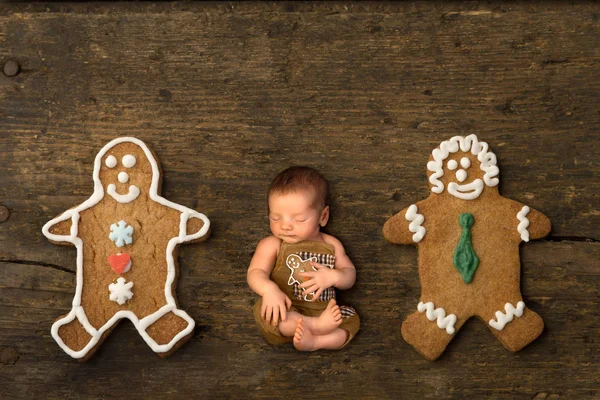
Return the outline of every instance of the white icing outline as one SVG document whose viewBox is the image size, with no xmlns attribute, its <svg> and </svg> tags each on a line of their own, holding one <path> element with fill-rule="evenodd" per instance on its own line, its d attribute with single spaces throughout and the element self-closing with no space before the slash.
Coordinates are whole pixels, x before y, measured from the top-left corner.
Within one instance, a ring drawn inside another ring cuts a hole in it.
<svg viewBox="0 0 600 400">
<path fill-rule="evenodd" d="M 446 333 L 451 335 L 455 333 L 454 325 L 458 317 L 454 314 L 448 314 L 446 317 L 446 312 L 442 307 L 436 309 L 433 302 L 422 303 L 424 302 L 419 302 L 417 308 L 420 313 L 426 312 L 426 316 L 429 321 L 433 321 L 437 319 L 437 324 L 438 328 L 446 330 Z"/>
<path fill-rule="evenodd" d="M 317 262 L 318 260 L 315 256 L 307 259 L 302 259 L 299 255 L 295 254 L 289 254 L 286 260 L 286 265 L 291 271 L 290 276 L 288 279 L 288 285 L 293 285 L 294 283 L 301 284 L 301 283 L 293 277 L 295 269 L 299 268 L 301 263 L 308 261 Z M 314 296 L 316 292 L 314 291 L 304 295 L 303 297 L 305 301 L 311 301 L 307 296 Z M 315 267 L 311 265 L 311 266 L 314 271 L 318 271 Z M 298 265 L 295 267 L 292 265 Z"/>
<path fill-rule="evenodd" d="M 128 154 L 122 157 L 122 164 L 127 168 L 133 168 L 136 164 L 137 160 L 136 160 L 135 156 L 131 155 L 132 154 Z"/>
<path fill-rule="evenodd" d="M 529 233 L 527 228 L 530 224 L 530 220 L 526 217 L 530 211 L 530 208 L 527 206 L 523 206 L 519 213 L 517 215 L 517 219 L 520 221 L 517 228 L 521 238 L 523 241 L 528 242 L 529 240 Z"/>
<path fill-rule="evenodd" d="M 116 283 L 111 283 L 108 288 L 110 293 L 109 298 L 112 301 L 116 302 L 120 305 L 124 304 L 133 297 L 133 292 L 130 290 L 133 286 L 133 282 L 126 282 L 125 278 L 119 277 Z"/>
<path fill-rule="evenodd" d="M 153 351 L 160 353 L 168 352 L 181 339 L 191 333 L 195 325 L 194 321 L 185 311 L 178 309 L 171 289 L 176 273 L 173 252 L 178 244 L 201 238 L 207 233 L 210 227 L 210 222 L 205 215 L 179 204 L 170 201 L 158 195 L 158 187 L 160 179 L 160 171 L 157 163 L 151 151 L 141 140 L 131 137 L 123 137 L 112 140 L 100 150 L 95 159 L 93 175 L 94 185 L 94 192 L 87 200 L 78 206 L 63 213 L 45 224 L 42 229 L 42 233 L 49 239 L 56 242 L 69 242 L 75 245 L 77 252 L 76 289 L 72 304 L 72 308 L 68 315 L 58 320 L 52 325 L 51 334 L 62 349 L 73 358 L 82 358 L 98 343 L 104 333 L 114 325 L 119 319 L 126 318 L 133 323 L 138 332 Z M 78 236 L 78 224 L 81 212 L 99 203 L 104 198 L 104 189 L 99 177 L 102 160 L 107 151 L 116 145 L 125 142 L 133 143 L 141 147 L 152 167 L 152 181 L 149 192 L 151 199 L 165 206 L 181 212 L 179 235 L 169 240 L 166 251 L 167 269 L 167 279 L 165 283 L 165 295 L 167 304 L 152 314 L 140 319 L 131 311 L 121 310 L 116 313 L 99 329 L 94 328 L 90 323 L 81 304 L 81 298 L 83 286 L 83 241 Z M 160 345 L 146 333 L 146 329 L 170 311 L 186 321 L 189 325 L 174 337 L 169 343 Z M 58 333 L 60 327 L 69 323 L 77 318 L 92 338 L 84 348 L 78 351 L 73 351 L 63 342 Z M 69 219 L 73 220 L 69 235 L 58 235 L 50 233 L 49 229 L 54 225 Z M 196 233 L 187 236 L 186 231 L 187 221 L 191 218 L 196 218 L 203 221 L 203 227 Z"/>
<path fill-rule="evenodd" d="M 111 155 L 110 155 L 106 158 L 105 163 L 105 165 L 109 168 L 111 169 L 115 167 L 116 166 L 118 161 L 117 160 L 115 156 Z"/>
<path fill-rule="evenodd" d="M 134 185 L 130 185 L 128 193 L 123 195 L 117 193 L 115 184 L 110 183 L 107 188 L 107 193 L 115 200 L 120 203 L 126 204 L 131 202 L 135 200 L 140 194 L 140 189 Z"/>
<path fill-rule="evenodd" d="M 129 176 L 127 172 L 121 171 L 118 175 L 117 177 L 119 182 L 122 183 L 127 183 L 129 179 Z"/>
<path fill-rule="evenodd" d="M 412 237 L 413 241 L 416 243 L 420 242 L 426 234 L 426 229 L 421 225 L 424 221 L 424 216 L 418 213 L 417 205 L 413 204 L 407 210 L 405 216 L 406 220 L 410 222 L 409 226 L 409 230 L 415 234 Z"/>
<path fill-rule="evenodd" d="M 463 169 L 458 169 L 460 170 L 456 171 L 456 177 L 458 181 L 462 183 L 462 182 L 466 180 L 467 176 L 467 172 Z"/>
<path fill-rule="evenodd" d="M 483 181 L 481 179 L 477 179 L 467 184 L 460 185 L 455 182 L 450 182 L 448 185 L 448 192 L 452 195 L 458 198 L 465 200 L 472 200 L 477 198 L 481 193 L 484 187 Z"/>
<path fill-rule="evenodd" d="M 495 315 L 496 321 L 492 318 L 489 322 L 489 325 L 493 328 L 499 331 L 503 330 L 507 323 L 511 322 L 513 320 L 514 316 L 519 317 L 523 315 L 525 304 L 523 301 L 518 301 L 516 309 L 512 304 L 507 302 L 504 307 L 505 313 L 501 311 L 496 311 Z"/>
<path fill-rule="evenodd" d="M 483 180 L 488 187 L 498 186 L 499 180 L 496 176 L 499 174 L 499 170 L 495 154 L 489 150 L 487 142 L 480 142 L 474 133 L 466 137 L 455 136 L 448 140 L 441 142 L 439 148 L 434 149 L 432 153 L 434 160 L 427 163 L 427 169 L 432 172 L 429 178 L 429 182 L 433 185 L 431 191 L 438 194 L 443 192 L 444 188 L 444 184 L 438 179 L 444 175 L 443 168 L 443 162 L 451 153 L 455 153 L 460 150 L 467 153 L 470 150 L 472 154 L 477 156 L 477 158 L 480 162 L 480 169 L 485 172 Z M 479 197 L 480 192 L 474 197 L 468 195 L 458 198 L 469 200 Z M 448 190 L 450 191 L 450 183 Z"/>
</svg>

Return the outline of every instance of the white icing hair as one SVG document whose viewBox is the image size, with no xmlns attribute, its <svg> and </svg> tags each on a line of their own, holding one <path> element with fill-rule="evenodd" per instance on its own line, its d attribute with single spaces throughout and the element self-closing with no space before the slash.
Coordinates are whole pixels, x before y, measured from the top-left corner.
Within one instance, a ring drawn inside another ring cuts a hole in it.
<svg viewBox="0 0 600 400">
<path fill-rule="evenodd" d="M 451 153 L 455 153 L 460 150 L 467 153 L 470 150 L 473 155 L 476 155 L 480 163 L 480 169 L 485 172 L 483 179 L 485 183 L 488 187 L 498 186 L 499 180 L 496 176 L 500 173 L 497 164 L 497 160 L 495 154 L 489 150 L 489 145 L 485 142 L 480 142 L 474 133 L 466 137 L 455 136 L 448 140 L 441 142 L 439 148 L 434 149 L 432 153 L 434 160 L 427 163 L 427 170 L 433 172 L 428 179 L 433 186 L 431 190 L 435 193 L 442 193 L 444 189 L 444 185 L 439 179 L 443 174 L 443 162 Z"/>
</svg>

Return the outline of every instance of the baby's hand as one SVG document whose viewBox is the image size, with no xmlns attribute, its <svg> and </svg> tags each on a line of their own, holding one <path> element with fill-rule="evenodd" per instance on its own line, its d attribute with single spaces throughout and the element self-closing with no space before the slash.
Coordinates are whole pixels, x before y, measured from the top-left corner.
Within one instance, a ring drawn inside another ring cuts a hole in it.
<svg viewBox="0 0 600 400">
<path fill-rule="evenodd" d="M 339 275 L 338 271 L 329 268 L 315 262 L 310 263 L 318 270 L 313 272 L 301 272 L 300 276 L 309 279 L 299 285 L 299 288 L 304 289 L 307 293 L 311 293 L 315 292 L 312 298 L 312 301 L 316 301 L 324 290 L 335 285 L 338 281 Z"/>
<path fill-rule="evenodd" d="M 262 300 L 261 313 L 261 317 L 276 327 L 280 320 L 285 321 L 287 320 L 287 311 L 291 306 L 292 303 L 290 298 L 275 285 L 273 285 L 264 292 Z"/>
</svg>

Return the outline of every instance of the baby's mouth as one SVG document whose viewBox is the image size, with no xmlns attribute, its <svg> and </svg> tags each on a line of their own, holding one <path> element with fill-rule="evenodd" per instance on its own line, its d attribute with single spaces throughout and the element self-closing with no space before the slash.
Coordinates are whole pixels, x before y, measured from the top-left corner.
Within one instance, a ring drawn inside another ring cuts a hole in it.
<svg viewBox="0 0 600 400">
<path fill-rule="evenodd" d="M 109 184 L 107 188 L 107 193 L 115 200 L 120 203 L 127 203 L 131 202 L 136 199 L 140 195 L 140 191 L 138 187 L 134 185 L 130 185 L 129 188 L 128 193 L 124 194 L 119 194 L 116 190 L 115 184 Z"/>
</svg>

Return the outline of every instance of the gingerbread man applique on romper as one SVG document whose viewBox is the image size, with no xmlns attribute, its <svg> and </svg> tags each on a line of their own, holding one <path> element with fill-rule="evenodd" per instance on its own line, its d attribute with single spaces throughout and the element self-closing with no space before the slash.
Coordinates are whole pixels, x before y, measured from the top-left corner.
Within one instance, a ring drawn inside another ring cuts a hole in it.
<svg viewBox="0 0 600 400">
<path fill-rule="evenodd" d="M 525 205 L 501 196 L 498 190 L 498 170 L 495 154 L 490 151 L 487 143 L 479 141 L 475 134 L 465 137 L 457 136 L 443 142 L 433 152 L 427 165 L 432 194 L 425 200 L 420 201 L 399 212 L 385 223 L 383 234 L 388 241 L 399 244 L 414 244 L 418 247 L 419 259 L 418 267 L 422 290 L 417 310 L 406 319 L 402 326 L 402 334 L 405 340 L 427 359 L 434 360 L 440 356 L 461 326 L 472 316 L 476 316 L 487 324 L 490 330 L 509 351 L 518 351 L 540 335 L 544 326 L 541 316 L 525 307 L 520 290 L 520 270 L 519 243 L 541 238 L 550 233 L 550 220 L 541 213 Z"/>
<path fill-rule="evenodd" d="M 88 359 L 122 318 L 129 319 L 152 350 L 162 356 L 169 355 L 192 335 L 195 322 L 186 312 L 178 308 L 175 293 L 177 270 L 176 247 L 181 243 L 206 240 L 209 235 L 210 222 L 205 215 L 160 197 L 161 175 L 159 164 L 150 149 L 140 140 L 128 137 L 112 140 L 96 155 L 93 173 L 94 191 L 89 199 L 45 224 L 42 233 L 55 244 L 74 244 L 77 250 L 76 273 L 76 289 L 71 311 L 53 324 L 51 331 L 53 337 L 64 351 L 75 359 Z"/>
</svg>

